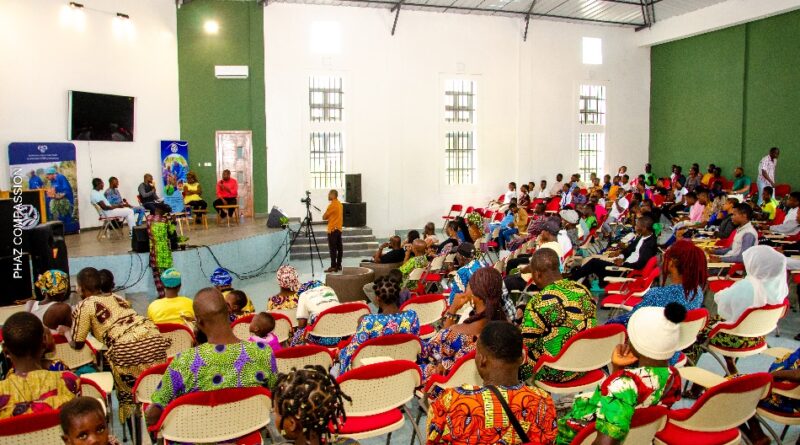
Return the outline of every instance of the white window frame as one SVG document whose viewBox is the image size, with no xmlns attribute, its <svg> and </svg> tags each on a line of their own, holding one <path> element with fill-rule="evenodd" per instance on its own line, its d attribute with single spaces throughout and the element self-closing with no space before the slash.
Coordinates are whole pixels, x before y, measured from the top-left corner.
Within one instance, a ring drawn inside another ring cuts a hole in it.
<svg viewBox="0 0 800 445">
<path fill-rule="evenodd" d="M 601 179 L 608 170 L 607 166 L 609 139 L 608 125 L 609 123 L 609 98 L 610 90 L 608 82 L 589 79 L 576 83 L 575 90 L 575 98 L 574 102 L 575 110 L 573 114 L 575 132 L 574 137 L 574 148 L 577 153 L 577 170 L 581 175 L 581 182 L 588 183 L 589 177 L 589 173 L 583 170 L 581 155 L 581 134 L 598 134 L 597 151 L 597 174 Z M 605 103 L 604 124 L 584 124 L 580 123 L 580 107 L 581 87 L 586 85 L 593 86 L 602 86 L 605 90 Z"/>
<path fill-rule="evenodd" d="M 479 181 L 479 163 L 481 143 L 479 127 L 481 111 L 480 105 L 481 85 L 479 76 L 463 74 L 441 74 L 438 91 L 439 97 L 437 114 L 440 124 L 440 130 L 436 145 L 437 149 L 441 155 L 442 162 L 441 173 L 441 182 L 444 187 L 457 188 L 468 188 L 476 186 Z M 453 133 L 466 132 L 471 133 L 472 147 L 472 180 L 468 182 L 451 182 L 449 171 L 450 167 L 447 154 L 448 134 Z M 446 108 L 448 104 L 446 93 L 449 81 L 464 81 L 473 82 L 475 94 L 473 100 L 474 109 L 471 122 L 448 122 L 446 116 Z"/>
<path fill-rule="evenodd" d="M 302 97 L 304 101 L 303 112 L 303 122 L 302 143 L 305 150 L 304 160 L 305 166 L 306 184 L 310 190 L 320 190 L 341 189 L 345 187 L 344 177 L 348 170 L 348 144 L 350 144 L 348 126 L 348 98 L 349 81 L 343 72 L 306 72 L 303 83 L 304 93 Z M 317 185 L 315 179 L 315 175 L 311 168 L 311 136 L 315 133 L 339 133 L 342 150 L 341 163 L 341 176 L 338 184 L 327 182 Z M 341 106 L 341 119 L 337 121 L 311 121 L 311 104 L 309 98 L 311 79 L 315 77 L 341 78 L 342 97 Z"/>
</svg>

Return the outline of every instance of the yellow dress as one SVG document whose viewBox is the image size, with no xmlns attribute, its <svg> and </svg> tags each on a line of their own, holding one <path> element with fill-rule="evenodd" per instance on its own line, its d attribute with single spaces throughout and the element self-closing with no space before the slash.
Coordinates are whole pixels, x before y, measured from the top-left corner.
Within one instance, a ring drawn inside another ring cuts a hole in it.
<svg viewBox="0 0 800 445">
<path fill-rule="evenodd" d="M 188 194 L 184 196 L 184 204 L 188 205 L 192 202 L 203 200 L 202 199 L 201 195 L 197 194 Z M 184 185 L 184 190 L 188 192 L 197 192 L 200 186 L 200 182 L 196 182 L 193 184 L 189 184 L 187 181 Z"/>
<path fill-rule="evenodd" d="M 80 381 L 77 376 L 67 371 L 36 370 L 28 373 L 24 377 L 16 374 L 9 374 L 5 380 L 0 381 L 0 419 L 26 414 L 46 412 L 57 409 L 62 405 L 80 394 Z"/>
</svg>

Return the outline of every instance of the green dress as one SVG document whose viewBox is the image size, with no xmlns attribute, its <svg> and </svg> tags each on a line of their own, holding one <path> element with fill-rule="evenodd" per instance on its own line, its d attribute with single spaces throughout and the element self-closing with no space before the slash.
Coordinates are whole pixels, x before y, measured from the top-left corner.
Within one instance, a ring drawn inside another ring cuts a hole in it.
<svg viewBox="0 0 800 445">
<path fill-rule="evenodd" d="M 521 327 L 525 344 L 528 350 L 529 362 L 520 368 L 521 376 L 525 381 L 531 377 L 532 366 L 544 353 L 555 357 L 571 337 L 579 332 L 596 326 L 596 304 L 590 291 L 583 285 L 567 279 L 563 279 L 550 284 L 532 296 L 524 311 Z M 580 376 L 580 374 L 556 370 L 545 367 L 537 373 L 536 379 L 559 382 L 566 382 Z"/>
<path fill-rule="evenodd" d="M 577 396 L 570 412 L 558 421 L 558 434 L 556 445 L 568 445 L 582 428 L 593 421 L 598 432 L 622 443 L 630 431 L 630 425 L 635 409 L 657 405 L 676 380 L 674 368 L 660 367 L 641 367 L 621 371 L 611 375 L 589 396 L 585 394 Z"/>
</svg>

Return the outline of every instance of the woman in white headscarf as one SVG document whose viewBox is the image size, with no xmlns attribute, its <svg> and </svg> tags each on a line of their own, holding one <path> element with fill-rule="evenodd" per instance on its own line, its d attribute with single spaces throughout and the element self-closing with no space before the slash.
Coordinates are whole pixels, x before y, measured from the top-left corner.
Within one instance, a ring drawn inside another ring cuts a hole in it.
<svg viewBox="0 0 800 445">
<path fill-rule="evenodd" d="M 698 346 L 703 343 L 710 331 L 717 322 L 724 320 L 730 322 L 736 321 L 748 309 L 784 303 L 789 291 L 786 272 L 787 264 L 786 257 L 769 246 L 759 245 L 747 249 L 743 255 L 743 261 L 746 272 L 746 276 L 729 287 L 717 293 L 714 298 L 718 308 L 718 316 L 711 318 L 707 326 L 698 336 L 698 340 L 686 354 L 695 364 L 703 350 Z M 765 341 L 764 337 L 743 337 L 719 332 L 708 342 L 712 345 L 728 349 L 746 349 L 756 347 Z M 737 371 L 733 360 L 726 358 L 729 372 L 735 375 Z"/>
</svg>

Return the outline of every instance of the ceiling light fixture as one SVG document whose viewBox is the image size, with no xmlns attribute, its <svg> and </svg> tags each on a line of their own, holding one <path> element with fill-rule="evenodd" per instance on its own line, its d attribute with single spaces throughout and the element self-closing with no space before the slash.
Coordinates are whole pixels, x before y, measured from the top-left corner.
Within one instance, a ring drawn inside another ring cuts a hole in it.
<svg viewBox="0 0 800 445">
<path fill-rule="evenodd" d="M 70 2 L 69 5 L 70 7 L 75 8 L 84 8 L 84 5 L 79 3 L 74 2 Z"/>
<path fill-rule="evenodd" d="M 217 21 L 213 20 L 209 20 L 205 22 L 203 27 L 204 31 L 208 34 L 217 34 L 219 31 L 219 25 Z"/>
<path fill-rule="evenodd" d="M 130 16 L 126 14 L 117 12 L 116 15 L 118 18 L 125 19 L 130 19 Z"/>
</svg>

